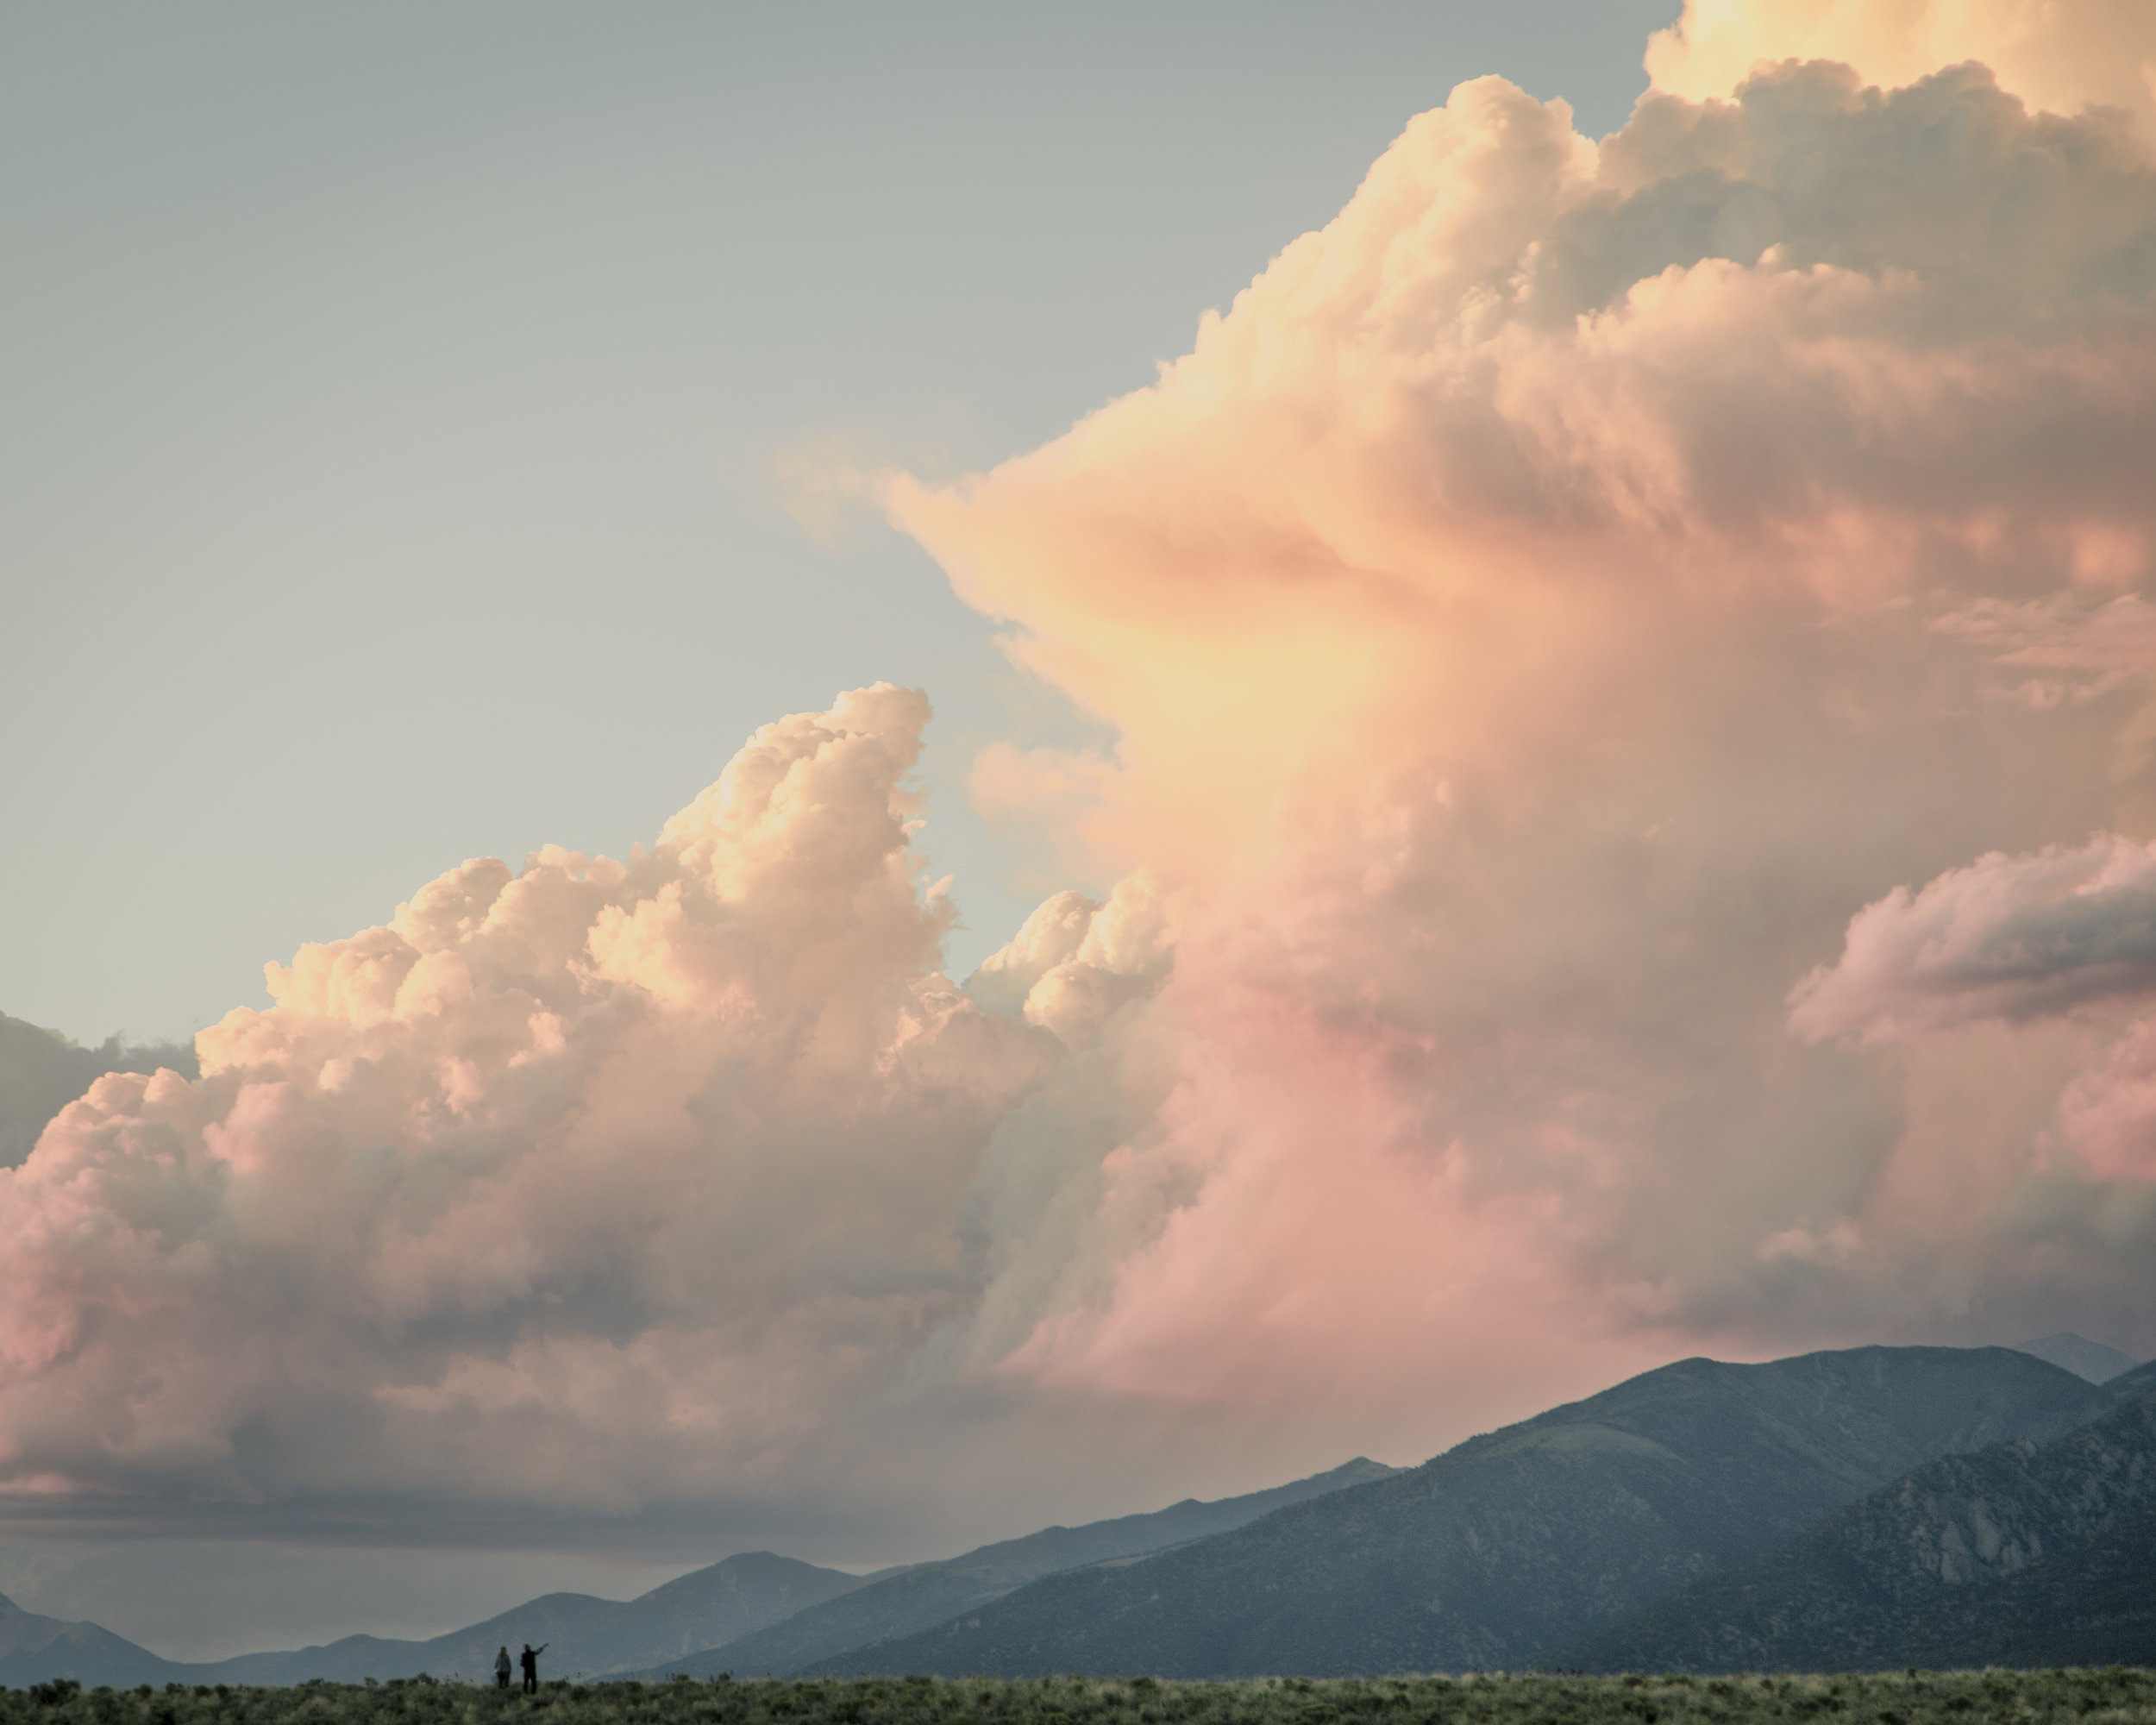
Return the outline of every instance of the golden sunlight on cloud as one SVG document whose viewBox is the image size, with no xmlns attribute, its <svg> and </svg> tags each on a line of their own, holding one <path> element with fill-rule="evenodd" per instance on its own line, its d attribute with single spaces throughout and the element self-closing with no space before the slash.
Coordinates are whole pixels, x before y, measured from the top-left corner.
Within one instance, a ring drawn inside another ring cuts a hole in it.
<svg viewBox="0 0 2156 1725">
<path fill-rule="evenodd" d="M 2156 143 L 2156 13 L 2139 0 L 1688 0 L 1682 20 L 1651 37 L 1645 60 L 1654 89 L 1696 100 L 1729 96 L 1762 60 L 1825 60 L 1849 63 L 1868 83 L 1894 88 L 1962 61 L 1979 61 L 2033 107 L 2067 115 L 2104 105 L 2124 110 L 2145 139 Z"/>
</svg>

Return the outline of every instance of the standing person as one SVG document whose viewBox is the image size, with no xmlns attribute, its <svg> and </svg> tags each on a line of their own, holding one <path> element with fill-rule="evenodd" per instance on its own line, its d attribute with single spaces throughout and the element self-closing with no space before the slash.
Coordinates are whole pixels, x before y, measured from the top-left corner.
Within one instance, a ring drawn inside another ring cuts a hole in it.
<svg viewBox="0 0 2156 1725">
<path fill-rule="evenodd" d="M 506 1691 L 510 1684 L 512 1664 L 505 1646 L 500 1647 L 494 1666 L 498 1688 Z"/>
<path fill-rule="evenodd" d="M 528 1642 L 523 1645 L 521 1659 L 523 1675 L 523 1693 L 536 1694 L 538 1687 L 537 1665 L 539 1653 L 543 1652 L 548 1644 L 542 1644 L 536 1649 Z"/>
</svg>

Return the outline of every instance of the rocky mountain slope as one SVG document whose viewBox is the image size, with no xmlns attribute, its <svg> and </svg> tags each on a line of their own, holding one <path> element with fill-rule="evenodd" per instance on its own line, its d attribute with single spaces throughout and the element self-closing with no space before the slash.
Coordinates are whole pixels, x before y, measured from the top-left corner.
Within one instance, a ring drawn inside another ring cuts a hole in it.
<svg viewBox="0 0 2156 1725">
<path fill-rule="evenodd" d="M 1144 1672 L 1177 1677 L 1476 1669 L 1529 1664 L 1705 1576 L 1755 1564 L 1828 1515 L 1934 1457 L 1975 1451 L 2011 1438 L 2046 1443 L 2106 1411 L 2113 1398 L 2073 1375 L 2012 1349 L 1873 1348 L 1814 1354 L 1757 1366 L 1689 1359 L 1465 1444 L 1409 1472 L 1276 1512 L 1245 1527 L 1155 1557 L 1052 1575 L 931 1631 L 886 1640 L 817 1664 L 817 1673 L 895 1672 L 1031 1675 L 1052 1672 Z"/>
<path fill-rule="evenodd" d="M 1592 1670 L 1720 1672 L 2156 1661 L 2156 1389 L 2043 1447 L 2024 1440 L 1927 1463 L 1829 1518 L 1759 1565 L 1685 1590 L 1556 1659 Z"/>
<path fill-rule="evenodd" d="M 1075 1528 L 1055 1527 L 1023 1538 L 987 1546 L 954 1559 L 917 1565 L 773 1624 L 770 1628 L 692 1658 L 673 1659 L 646 1674 L 659 1678 L 679 1671 L 705 1677 L 724 1669 L 736 1675 L 785 1675 L 866 1642 L 912 1634 L 973 1609 L 1046 1574 L 1164 1549 L 1233 1529 L 1287 1506 L 1392 1476 L 1398 1471 L 1361 1457 L 1338 1468 L 1269 1490 L 1210 1502 L 1185 1500 L 1163 1510 L 1094 1522 Z"/>
</svg>

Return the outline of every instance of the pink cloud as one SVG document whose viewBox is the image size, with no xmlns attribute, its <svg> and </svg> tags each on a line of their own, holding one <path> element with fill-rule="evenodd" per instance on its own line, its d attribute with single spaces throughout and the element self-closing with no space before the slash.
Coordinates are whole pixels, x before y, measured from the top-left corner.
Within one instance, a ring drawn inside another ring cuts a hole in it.
<svg viewBox="0 0 2156 1725">
<path fill-rule="evenodd" d="M 2144 1021 L 2133 1026 L 2103 1057 L 2069 1083 L 2059 1101 L 2058 1131 L 2064 1146 L 2092 1178 L 2107 1181 L 2156 1182 L 2156 1021 Z"/>
<path fill-rule="evenodd" d="M 1807 1038 L 1854 1037 L 1873 1041 L 1902 1039 L 1984 1019 L 2019 1021 L 2063 1014 L 2082 1006 L 2156 993 L 2156 848 L 2104 834 L 2074 850 L 2053 847 L 2031 856 L 1990 855 L 1938 877 L 1915 893 L 1901 887 L 1852 919 L 1840 960 L 1808 975 L 1791 994 L 1790 1025 Z"/>
<path fill-rule="evenodd" d="M 23 1167 L 0 1176 L 0 1220 L 11 1270 L 0 1300 L 0 1465 L 12 1476 L 66 1475 L 81 1488 L 178 1490 L 243 1500 L 304 1492 L 429 1490 L 608 1509 L 714 1489 L 857 1402 L 929 1328 L 964 1307 L 977 1276 L 953 1220 L 994 1122 L 1044 1072 L 1055 1044 L 1044 1033 L 983 1013 L 935 972 L 948 906 L 921 894 L 907 848 L 906 792 L 926 703 L 887 686 L 764 728 L 710 789 L 626 863 L 549 849 L 517 871 L 489 858 L 450 871 L 413 896 L 387 924 L 269 967 L 273 1009 L 236 1012 L 198 1038 L 204 1078 L 114 1076 L 60 1116 Z"/>
</svg>

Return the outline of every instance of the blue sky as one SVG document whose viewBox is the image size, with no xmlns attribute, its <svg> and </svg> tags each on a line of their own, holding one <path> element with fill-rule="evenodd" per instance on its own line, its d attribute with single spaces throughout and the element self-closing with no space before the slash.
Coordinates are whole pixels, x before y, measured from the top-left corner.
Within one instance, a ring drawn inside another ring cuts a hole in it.
<svg viewBox="0 0 2156 1725">
<path fill-rule="evenodd" d="M 949 958 L 961 973 L 996 946 L 1051 881 L 970 814 L 963 773 L 982 739 L 1051 740 L 1082 724 L 1062 699 L 1014 673 L 921 550 L 866 518 L 815 539 L 788 513 L 787 472 L 830 457 L 955 474 L 1029 447 L 1150 375 L 1289 238 L 1328 219 L 1407 117 L 1484 71 L 1572 101 L 1590 134 L 1615 127 L 1644 83 L 1639 49 L 1669 0 L 1528 3 L 1095 6 L 14 5 L 0 8 L 0 190 L 12 260 L 0 284 L 0 459 L 1 762 L 0 1010 L 85 1038 L 179 1037 L 261 995 L 261 963 L 377 921 L 442 868 L 552 843 L 619 855 L 695 794 L 754 726 L 881 677 L 931 693 L 928 851 L 967 918 Z"/>
</svg>

